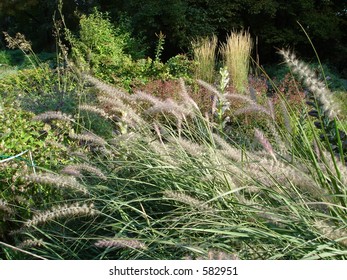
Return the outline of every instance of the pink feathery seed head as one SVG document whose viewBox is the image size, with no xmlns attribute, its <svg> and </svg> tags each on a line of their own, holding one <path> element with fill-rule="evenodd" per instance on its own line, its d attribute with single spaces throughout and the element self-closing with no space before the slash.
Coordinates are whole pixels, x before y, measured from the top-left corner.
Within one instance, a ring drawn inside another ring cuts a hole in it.
<svg viewBox="0 0 347 280">
<path fill-rule="evenodd" d="M 66 175 L 68 175 L 79 178 L 83 176 L 82 175 L 79 169 L 75 168 L 75 166 L 67 166 L 60 172 Z"/>
<path fill-rule="evenodd" d="M 217 134 L 213 133 L 212 135 L 213 139 L 220 148 L 223 155 L 227 158 L 237 162 L 241 160 L 242 156 L 242 151 L 241 153 L 240 149 L 237 149 L 230 144 L 220 136 Z"/>
<path fill-rule="evenodd" d="M 258 129 L 255 129 L 255 136 L 256 138 L 266 151 L 276 160 L 276 155 L 275 157 L 274 151 L 271 144 L 270 143 L 263 133 Z"/>
<path fill-rule="evenodd" d="M 292 129 L 290 116 L 284 101 L 282 100 L 281 99 L 280 106 L 281 104 L 282 113 L 284 120 L 285 127 L 287 131 L 287 132 L 291 134 L 292 133 Z"/>
<path fill-rule="evenodd" d="M 257 105 L 257 103 L 249 97 L 245 95 L 243 95 L 232 93 L 226 93 L 224 96 L 225 98 L 230 100 L 231 99 L 237 99 L 247 102 L 251 104 Z"/>
<path fill-rule="evenodd" d="M 105 106 L 113 108 L 117 108 L 118 109 L 114 111 L 122 111 L 126 110 L 126 106 L 122 100 L 109 97 L 107 96 L 102 95 L 98 96 L 98 99 L 103 106 Z"/>
<path fill-rule="evenodd" d="M 333 240 L 338 243 L 342 244 L 345 247 L 347 247 L 347 230 L 344 228 L 337 228 L 334 224 L 329 221 L 316 220 L 313 225 L 320 232 L 324 238 L 327 238 Z"/>
<path fill-rule="evenodd" d="M 197 83 L 202 86 L 209 91 L 214 94 L 220 99 L 223 98 L 222 94 L 213 86 L 206 82 L 202 80 L 199 80 L 198 78 Z"/>
<path fill-rule="evenodd" d="M 185 83 L 183 78 L 180 78 L 179 81 L 181 89 L 181 90 L 183 96 L 188 96 L 188 94 Z"/>
<path fill-rule="evenodd" d="M 155 132 L 156 132 L 161 144 L 164 144 L 164 142 L 163 142 L 161 133 L 159 125 L 156 123 L 153 124 L 153 125 Z"/>
<path fill-rule="evenodd" d="M 180 112 L 183 116 L 194 116 L 194 111 L 189 108 L 188 108 L 182 104 L 180 104 L 174 101 L 173 99 L 169 98 L 165 100 L 164 103 L 166 103 L 173 108 L 176 112 Z"/>
<path fill-rule="evenodd" d="M 185 83 L 183 79 L 184 78 L 180 78 L 179 82 L 180 80 L 181 91 L 179 92 L 181 96 L 186 104 L 184 105 L 188 105 L 188 106 L 193 108 L 199 110 L 199 108 L 195 101 L 194 101 L 188 93 L 187 90 Z"/>
<path fill-rule="evenodd" d="M 313 144 L 315 153 L 318 160 L 320 160 L 321 156 L 320 150 L 316 141 L 315 139 L 313 142 Z"/>
<path fill-rule="evenodd" d="M 203 146 L 188 140 L 181 138 L 176 139 L 172 138 L 173 139 L 168 139 L 170 140 L 168 141 L 173 140 L 172 142 L 177 141 L 177 144 L 181 147 L 189 154 L 197 158 L 201 157 L 206 151 L 205 150 Z"/>
<path fill-rule="evenodd" d="M 100 102 L 106 106 L 110 107 L 110 111 L 115 112 L 123 114 L 122 115 L 121 119 L 126 123 L 132 126 L 138 125 L 140 126 L 144 126 L 146 125 L 146 121 L 130 106 L 126 104 L 121 100 L 113 99 L 108 97 L 102 96 L 99 97 Z M 111 119 L 115 116 L 110 116 Z"/>
<path fill-rule="evenodd" d="M 265 113 L 267 115 L 272 118 L 271 111 L 270 113 L 267 109 L 260 105 L 254 104 L 250 105 L 243 108 L 239 109 L 234 112 L 234 115 L 239 115 L 253 113 Z"/>
<path fill-rule="evenodd" d="M 270 114 L 272 120 L 275 121 L 275 112 L 273 103 L 272 99 L 268 99 L 268 106 L 269 110 L 268 111 Z"/>
<path fill-rule="evenodd" d="M 147 110 L 145 112 L 148 114 L 165 113 L 165 112 L 173 114 L 177 119 L 181 119 L 185 117 L 186 116 L 190 116 L 195 115 L 193 111 L 188 109 L 183 106 L 178 104 L 171 99 L 167 99 L 163 102 L 157 103 Z"/>
<path fill-rule="evenodd" d="M 166 198 L 174 200 L 191 206 L 192 207 L 199 209 L 201 211 L 210 211 L 214 212 L 214 209 L 202 201 L 192 197 L 184 193 L 182 193 L 175 191 L 170 190 L 166 190 L 165 192 L 164 190 L 164 195 Z"/>
</svg>

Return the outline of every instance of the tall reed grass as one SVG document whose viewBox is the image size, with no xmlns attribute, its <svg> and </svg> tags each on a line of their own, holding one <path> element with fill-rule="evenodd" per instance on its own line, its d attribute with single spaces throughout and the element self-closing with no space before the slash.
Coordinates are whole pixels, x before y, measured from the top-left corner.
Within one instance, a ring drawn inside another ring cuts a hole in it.
<svg viewBox="0 0 347 280">
<path fill-rule="evenodd" d="M 214 34 L 212 37 L 207 37 L 198 39 L 192 42 L 192 46 L 194 54 L 194 59 L 197 64 L 195 72 L 196 78 L 201 79 L 207 82 L 212 83 L 214 82 L 215 76 L 216 54 L 217 42 L 218 42 L 217 38 Z"/>
<path fill-rule="evenodd" d="M 252 41 L 249 31 L 243 31 L 237 32 L 233 31 L 227 38 L 226 43 L 222 44 L 220 48 L 220 52 L 224 58 L 224 62 L 227 67 L 231 77 L 232 84 L 236 90 L 240 93 L 245 93 L 246 88 L 248 80 L 249 66 L 250 57 L 252 49 Z"/>
</svg>

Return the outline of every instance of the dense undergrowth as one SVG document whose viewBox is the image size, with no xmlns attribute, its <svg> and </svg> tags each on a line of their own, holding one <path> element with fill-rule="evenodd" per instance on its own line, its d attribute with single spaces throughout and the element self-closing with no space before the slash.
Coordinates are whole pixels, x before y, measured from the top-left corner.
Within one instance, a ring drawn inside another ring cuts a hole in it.
<svg viewBox="0 0 347 280">
<path fill-rule="evenodd" d="M 166 38 L 160 33 L 155 59 L 134 59 L 126 51 L 128 36 L 113 28 L 101 13 L 96 12 L 92 17 L 81 17 L 81 32 L 74 35 L 64 31 L 72 47 L 70 54 L 59 39 L 55 64 L 36 62 L 23 69 L 5 69 L 1 74 L 0 131 L 1 135 L 0 182 L 0 259 L 273 259 L 345 259 L 347 254 L 347 185 L 345 123 L 347 113 L 339 96 L 331 92 L 314 70 L 287 51 L 280 52 L 289 70 L 278 82 L 272 80 L 266 75 L 249 75 L 240 92 L 233 76 L 224 67 L 208 76 L 215 84 L 199 79 L 199 60 L 191 61 L 184 55 L 175 57 L 164 64 L 159 58 Z M 64 30 L 63 20 L 55 32 Z M 201 50 L 195 41 L 196 55 Z M 342 99 L 345 92 L 339 88 Z M 91 40 L 98 35 L 99 41 Z"/>
</svg>

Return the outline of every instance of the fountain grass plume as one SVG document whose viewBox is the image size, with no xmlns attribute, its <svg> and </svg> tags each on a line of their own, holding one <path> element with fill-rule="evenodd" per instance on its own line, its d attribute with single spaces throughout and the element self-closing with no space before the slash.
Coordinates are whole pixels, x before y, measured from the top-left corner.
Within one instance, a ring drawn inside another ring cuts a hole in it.
<svg viewBox="0 0 347 280">
<path fill-rule="evenodd" d="M 90 144 L 100 146 L 105 146 L 107 143 L 104 139 L 92 133 L 87 132 L 80 134 L 70 133 L 69 136 L 70 138 L 81 141 L 84 141 Z"/>
<path fill-rule="evenodd" d="M 101 108 L 94 106 L 86 104 L 85 104 L 78 106 L 79 110 L 80 110 L 89 112 L 97 114 L 105 118 L 109 118 L 110 116 Z"/>
<path fill-rule="evenodd" d="M 276 156 L 274 152 L 274 150 L 268 139 L 267 139 L 262 131 L 256 128 L 255 131 L 255 137 L 263 147 L 275 161 L 277 161 Z"/>
<path fill-rule="evenodd" d="M 128 239 L 117 238 L 113 239 L 108 239 L 100 240 L 94 243 L 95 246 L 101 248 L 116 248 L 135 249 L 139 249 L 143 250 L 147 249 L 147 246 L 142 242 L 138 240 L 134 239 Z"/>
<path fill-rule="evenodd" d="M 324 83 L 317 78 L 316 74 L 312 71 L 308 65 L 303 62 L 298 60 L 294 54 L 287 50 L 280 50 L 279 52 L 283 57 L 285 61 L 292 70 L 299 75 L 299 77 L 322 105 L 324 111 L 330 119 L 336 118 L 339 112 L 339 109 L 337 105 L 333 100 L 332 94 L 326 87 Z"/>
<path fill-rule="evenodd" d="M 189 195 L 180 192 L 169 190 L 167 190 L 163 192 L 165 198 L 174 200 L 190 206 L 204 212 L 206 211 L 209 212 L 213 212 L 216 210 L 214 209 L 204 202 L 195 198 L 194 198 Z"/>
<path fill-rule="evenodd" d="M 75 177 L 71 176 L 63 175 L 48 173 L 36 173 L 38 174 L 33 174 L 25 175 L 23 179 L 27 181 L 39 184 L 41 184 L 53 186 L 60 189 L 67 189 L 67 190 L 80 192 L 86 195 L 89 193 L 86 187 L 78 182 Z"/>
<path fill-rule="evenodd" d="M 127 93 L 102 81 L 92 76 L 86 74 L 82 76 L 92 84 L 98 89 L 108 95 L 109 97 L 118 99 L 120 98 L 126 100 L 131 101 L 131 96 Z"/>
<path fill-rule="evenodd" d="M 70 175 L 72 175 L 76 174 L 78 178 L 79 177 L 80 177 L 82 171 L 84 171 L 95 175 L 101 179 L 103 180 L 107 180 L 107 178 L 100 169 L 90 165 L 90 164 L 83 163 L 81 164 L 75 164 L 66 166 L 62 171 L 62 173 Z"/>
<path fill-rule="evenodd" d="M 45 241 L 44 243 L 43 239 L 29 239 L 25 240 L 17 246 L 19 247 L 17 248 L 23 248 L 21 249 L 25 248 L 36 247 L 40 247 L 45 245 Z"/>
<path fill-rule="evenodd" d="M 94 208 L 94 204 L 83 204 L 81 207 L 79 203 L 76 203 L 71 205 L 65 204 L 56 206 L 49 210 L 35 213 L 33 217 L 24 223 L 24 227 L 27 228 L 39 225 L 40 224 L 44 224 L 48 222 L 62 218 L 75 218 L 83 216 L 94 216 L 99 212 Z"/>
</svg>

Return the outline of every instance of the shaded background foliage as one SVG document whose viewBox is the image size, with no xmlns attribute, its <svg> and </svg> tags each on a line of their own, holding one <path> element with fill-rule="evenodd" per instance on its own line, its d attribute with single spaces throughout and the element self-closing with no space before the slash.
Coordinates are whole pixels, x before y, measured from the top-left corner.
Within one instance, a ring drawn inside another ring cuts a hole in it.
<svg viewBox="0 0 347 280">
<path fill-rule="evenodd" d="M 185 52 L 189 50 L 191 40 L 196 37 L 210 35 L 214 33 L 223 41 L 227 33 L 233 29 L 248 28 L 253 36 L 258 38 L 258 47 L 261 63 L 271 63 L 276 61 L 274 48 L 280 48 L 284 46 L 291 46 L 304 57 L 313 56 L 311 48 L 307 39 L 297 23 L 298 20 L 307 31 L 323 59 L 339 68 L 341 75 L 347 76 L 346 62 L 347 52 L 346 42 L 347 14 L 347 2 L 343 0 L 295 0 L 291 1 L 257 0 L 213 0 L 150 0 L 146 1 L 136 0 L 118 0 L 114 1 L 100 0 L 77 0 L 73 1 L 64 1 L 64 14 L 66 23 L 71 30 L 78 30 L 78 14 L 89 14 L 96 7 L 103 12 L 108 11 L 113 22 L 117 24 L 125 21 L 135 37 L 141 40 L 148 51 L 147 55 L 153 56 L 157 39 L 156 35 L 161 31 L 166 35 L 166 43 L 163 58 L 165 60 L 178 53 Z M 0 4 L 0 30 L 11 33 L 20 32 L 33 42 L 35 51 L 48 50 L 54 50 L 54 39 L 52 35 L 52 17 L 57 7 L 58 0 L 49 1 L 39 0 L 2 0 Z M 3 39 L 0 46 L 5 47 Z"/>
</svg>

